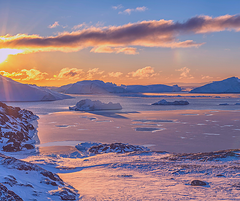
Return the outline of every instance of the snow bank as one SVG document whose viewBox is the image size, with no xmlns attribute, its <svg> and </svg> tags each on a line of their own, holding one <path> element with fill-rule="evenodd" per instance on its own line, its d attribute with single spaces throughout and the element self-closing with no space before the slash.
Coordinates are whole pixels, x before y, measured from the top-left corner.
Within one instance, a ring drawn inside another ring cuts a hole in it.
<svg viewBox="0 0 240 201">
<path fill-rule="evenodd" d="M 38 116 L 34 115 L 31 111 L 26 110 L 22 110 L 18 107 L 12 107 L 0 102 L 0 140 L 1 138 L 0 145 L 0 150 L 2 150 L 8 152 L 14 152 L 29 149 L 34 149 L 33 145 L 36 141 L 32 139 L 37 135 L 37 131 L 30 122 L 38 119 Z"/>
<path fill-rule="evenodd" d="M 216 81 L 194 89 L 189 92 L 191 93 L 240 93 L 240 80 L 236 77 L 232 77 L 221 81 Z"/>
<path fill-rule="evenodd" d="M 64 99 L 71 98 L 70 96 L 56 92 L 46 88 L 33 85 L 23 84 L 15 81 L 9 78 L 0 75 L 0 101 L 51 101 Z"/>
<path fill-rule="evenodd" d="M 187 101 L 180 100 L 180 101 L 169 102 L 164 99 L 161 100 L 157 102 L 152 104 L 153 105 L 187 105 L 190 103 Z"/>
<path fill-rule="evenodd" d="M 103 103 L 100 101 L 99 100 L 93 101 L 89 99 L 85 99 L 80 101 L 75 105 L 77 106 L 69 107 L 70 110 L 81 111 L 86 111 L 103 110 L 121 110 L 122 108 L 123 107 L 119 104 L 121 103 L 114 103 L 110 102 L 106 104 L 107 103 Z"/>
</svg>

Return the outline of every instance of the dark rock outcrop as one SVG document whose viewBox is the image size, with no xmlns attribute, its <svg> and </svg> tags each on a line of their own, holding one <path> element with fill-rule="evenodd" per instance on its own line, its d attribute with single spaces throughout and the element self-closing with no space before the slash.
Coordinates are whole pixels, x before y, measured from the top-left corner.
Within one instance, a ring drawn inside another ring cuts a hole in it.
<svg viewBox="0 0 240 201">
<path fill-rule="evenodd" d="M 20 151 L 26 149 L 34 149 L 34 146 L 31 144 L 35 141 L 31 139 L 35 134 L 37 132 L 33 125 L 30 122 L 39 118 L 30 111 L 24 109 L 22 110 L 18 107 L 7 106 L 7 105 L 1 102 L 0 103 L 0 146 L 3 151 L 8 152 L 13 152 Z"/>
<path fill-rule="evenodd" d="M 103 144 L 95 146 L 92 146 L 88 151 L 95 154 L 106 153 L 112 152 L 119 153 L 123 153 L 137 151 L 145 151 L 149 149 L 139 146 L 130 145 L 121 143 L 113 143 L 111 144 Z"/>
<path fill-rule="evenodd" d="M 236 152 L 240 152 L 240 149 L 233 149 L 229 150 L 224 150 L 211 152 L 195 153 L 184 153 L 174 154 L 164 158 L 165 159 L 171 160 L 173 161 L 190 160 L 210 161 L 217 160 L 224 158 L 231 157 L 240 157 L 240 155 Z"/>
<path fill-rule="evenodd" d="M 207 183 L 203 181 L 199 180 L 193 180 L 191 183 L 192 186 L 203 186 L 207 185 Z"/>
<path fill-rule="evenodd" d="M 7 187 L 0 183 L 0 200 L 7 201 L 23 201 L 23 199 L 21 198 L 16 194 L 12 191 L 8 190 Z"/>
</svg>

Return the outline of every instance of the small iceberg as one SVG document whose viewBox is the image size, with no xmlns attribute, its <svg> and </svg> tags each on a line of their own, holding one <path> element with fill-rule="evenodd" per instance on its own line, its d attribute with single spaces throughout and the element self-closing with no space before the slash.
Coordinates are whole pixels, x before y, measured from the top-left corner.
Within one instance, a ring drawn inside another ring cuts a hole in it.
<svg viewBox="0 0 240 201">
<path fill-rule="evenodd" d="M 103 110 L 121 110 L 122 108 L 123 107 L 119 104 L 121 103 L 113 103 L 111 102 L 107 103 L 103 103 L 100 101 L 99 100 L 93 101 L 89 99 L 85 99 L 80 101 L 75 105 L 77 106 L 69 107 L 70 110 L 81 111 L 86 111 Z"/>
<path fill-rule="evenodd" d="M 157 102 L 152 104 L 153 105 L 187 105 L 190 103 L 187 101 L 180 100 L 180 101 L 169 102 L 164 99 L 161 100 Z"/>
<path fill-rule="evenodd" d="M 230 105 L 227 103 L 222 103 L 218 105 L 225 106 Z"/>
</svg>

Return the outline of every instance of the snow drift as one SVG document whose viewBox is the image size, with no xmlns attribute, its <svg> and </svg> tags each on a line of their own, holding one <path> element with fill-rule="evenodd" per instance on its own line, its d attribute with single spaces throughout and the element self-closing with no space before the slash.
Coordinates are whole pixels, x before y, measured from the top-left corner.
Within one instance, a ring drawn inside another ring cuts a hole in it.
<svg viewBox="0 0 240 201">
<path fill-rule="evenodd" d="M 71 98 L 70 96 L 56 92 L 46 88 L 33 85 L 23 84 L 15 81 L 9 78 L 0 75 L 0 101 L 51 101 L 64 99 Z"/>
<path fill-rule="evenodd" d="M 187 101 L 180 100 L 180 101 L 169 102 L 164 99 L 161 100 L 157 102 L 152 104 L 153 105 L 187 105 L 190 103 Z"/>
<path fill-rule="evenodd" d="M 189 92 L 191 93 L 240 93 L 240 80 L 236 77 L 232 77 L 221 81 L 216 81 L 194 89 Z"/>
<path fill-rule="evenodd" d="M 106 104 L 107 103 L 103 103 L 100 101 L 99 100 L 93 101 L 89 99 L 85 99 L 80 101 L 75 105 L 77 106 L 69 107 L 70 110 L 81 111 L 86 111 L 103 110 L 121 110 L 122 108 L 123 107 L 119 104 L 121 103 L 114 103 L 110 102 Z"/>
</svg>

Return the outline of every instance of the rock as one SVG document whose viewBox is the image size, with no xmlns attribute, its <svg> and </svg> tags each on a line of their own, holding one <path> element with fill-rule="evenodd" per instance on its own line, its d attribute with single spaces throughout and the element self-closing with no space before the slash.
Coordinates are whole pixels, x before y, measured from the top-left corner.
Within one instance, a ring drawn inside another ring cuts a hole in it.
<svg viewBox="0 0 240 201">
<path fill-rule="evenodd" d="M 0 183 L 0 200 L 5 201 L 23 201 L 23 199 L 21 198 L 16 194 L 12 191 L 8 190 L 7 187 Z"/>
<path fill-rule="evenodd" d="M 77 194 L 68 188 L 63 188 L 59 190 L 56 190 L 53 194 L 53 195 L 60 196 L 61 200 L 76 200 L 78 196 Z"/>
<path fill-rule="evenodd" d="M 191 160 L 210 161 L 222 159 L 222 158 L 233 157 L 239 158 L 239 154 L 238 153 L 236 153 L 240 151 L 240 149 L 232 149 L 228 150 L 223 150 L 211 152 L 195 153 L 185 153 L 173 154 L 169 156 L 164 158 L 165 159 L 171 160 L 173 161 L 190 160 Z"/>
<path fill-rule="evenodd" d="M 114 152 L 117 153 L 123 153 L 137 151 L 148 151 L 149 149 L 144 147 L 131 145 L 120 143 L 114 143 L 110 144 L 103 144 L 95 146 L 92 146 L 88 151 L 95 154 L 106 153 Z"/>
<path fill-rule="evenodd" d="M 215 176 L 220 177 L 224 177 L 224 175 L 222 174 L 218 174 Z"/>
<path fill-rule="evenodd" d="M 0 102 L 0 150 L 2 149 L 3 151 L 8 152 L 15 152 L 20 151 L 24 149 L 34 149 L 34 145 L 31 144 L 35 143 L 35 141 L 31 139 L 36 135 L 37 131 L 30 122 L 38 119 L 38 116 L 34 115 L 31 111 L 26 110 L 22 110 L 18 107 L 7 106 L 5 103 Z"/>
<path fill-rule="evenodd" d="M 207 185 L 207 183 L 203 181 L 199 180 L 193 180 L 191 183 L 192 186 L 203 186 Z"/>
</svg>

